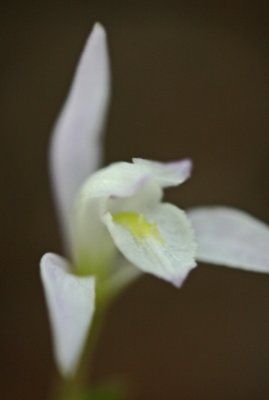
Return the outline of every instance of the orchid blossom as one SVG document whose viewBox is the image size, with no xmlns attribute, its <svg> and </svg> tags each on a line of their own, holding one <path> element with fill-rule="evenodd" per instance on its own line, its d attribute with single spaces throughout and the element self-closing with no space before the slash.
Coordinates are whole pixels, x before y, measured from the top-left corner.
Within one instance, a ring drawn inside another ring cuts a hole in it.
<svg viewBox="0 0 269 400">
<path fill-rule="evenodd" d="M 164 188 L 179 185 L 189 178 L 192 164 L 189 159 L 165 163 L 134 158 L 132 163 L 118 162 L 104 168 L 97 170 L 101 163 L 102 139 L 110 93 L 110 73 L 105 31 L 100 24 L 96 24 L 87 42 L 76 72 L 69 96 L 54 130 L 50 150 L 50 169 L 53 188 L 68 260 L 52 253 L 45 254 L 41 261 L 41 273 L 52 329 L 56 363 L 63 376 L 72 376 L 76 371 L 97 308 L 134 278 L 145 272 L 170 282 L 179 288 L 188 274 L 196 265 L 196 260 L 261 272 L 269 272 L 269 227 L 239 210 L 222 207 L 202 207 L 185 212 L 173 205 L 161 202 Z"/>
</svg>

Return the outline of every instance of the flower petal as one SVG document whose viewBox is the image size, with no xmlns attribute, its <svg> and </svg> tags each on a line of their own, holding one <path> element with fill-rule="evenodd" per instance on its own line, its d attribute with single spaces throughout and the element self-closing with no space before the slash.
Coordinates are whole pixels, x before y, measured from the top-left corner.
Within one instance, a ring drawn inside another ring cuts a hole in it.
<svg viewBox="0 0 269 400">
<path fill-rule="evenodd" d="M 95 305 L 95 279 L 92 277 L 80 277 L 73 275 L 68 272 L 69 268 L 66 260 L 54 254 L 48 253 L 41 258 L 41 276 L 44 289 L 52 328 L 54 349 L 57 364 L 60 371 L 65 377 L 74 374 L 77 365 L 79 361 L 92 319 Z"/>
<path fill-rule="evenodd" d="M 160 186 L 164 188 L 167 187 L 176 186 L 182 183 L 190 177 L 191 173 L 192 166 L 192 162 L 190 159 L 186 159 L 164 163 L 148 160 L 137 158 L 133 159 L 134 164 L 138 165 L 144 168 L 148 172 L 152 174 L 158 182 Z"/>
<path fill-rule="evenodd" d="M 197 236 L 198 246 L 198 252 L 197 259 L 201 261 L 232 267 L 259 272 L 269 272 L 269 227 L 253 217 L 244 212 L 232 208 L 220 207 L 200 207 L 189 210 L 188 215 L 192 223 Z"/>
<path fill-rule="evenodd" d="M 152 179 L 152 174 L 144 169 L 143 167 L 127 162 L 116 162 L 95 172 L 95 173 L 90 176 L 83 186 L 78 196 L 83 199 L 96 198 L 108 198 L 129 197 L 134 195 L 145 187 Z"/>
<path fill-rule="evenodd" d="M 196 266 L 194 259 L 196 248 L 192 229 L 184 212 L 171 204 L 159 204 L 151 210 L 147 210 L 144 215 L 132 213 L 123 213 L 114 215 L 107 213 L 103 219 L 117 247 L 127 259 L 143 271 L 150 273 L 165 280 L 172 282 L 175 286 L 180 287 L 190 270 Z"/>
<path fill-rule="evenodd" d="M 51 144 L 50 152 L 51 174 L 54 192 L 60 217 L 63 224 L 63 231 L 65 234 L 69 227 L 68 216 L 76 194 L 78 190 L 89 174 L 99 166 L 101 156 L 100 139 L 104 126 L 109 96 L 110 79 L 109 72 L 109 64 L 105 32 L 103 28 L 100 24 L 95 24 L 92 32 L 87 42 L 83 53 L 77 68 L 74 80 L 68 97 L 64 107 L 55 127 Z"/>
<path fill-rule="evenodd" d="M 119 208 L 123 210 L 129 207 L 137 209 L 142 205 L 144 207 L 157 205 L 160 200 L 163 192 L 157 183 L 150 180 L 151 176 L 138 166 L 125 162 L 115 163 L 96 172 L 87 180 L 80 191 L 75 204 L 73 238 L 75 263 L 78 267 L 81 273 L 94 273 L 102 274 L 102 271 L 106 272 L 108 262 L 114 254 L 115 248 L 114 244 L 101 219 L 108 209 L 112 212 L 117 212 Z"/>
</svg>

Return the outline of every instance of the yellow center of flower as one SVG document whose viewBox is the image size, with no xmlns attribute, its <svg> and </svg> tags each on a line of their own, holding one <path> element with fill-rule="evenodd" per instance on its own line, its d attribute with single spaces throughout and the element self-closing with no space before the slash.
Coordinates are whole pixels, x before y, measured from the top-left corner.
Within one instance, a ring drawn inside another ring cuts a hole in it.
<svg viewBox="0 0 269 400">
<path fill-rule="evenodd" d="M 144 215 L 139 213 L 131 212 L 120 212 L 122 213 L 117 213 L 113 215 L 113 220 L 117 223 L 122 225 L 130 231 L 133 236 L 137 239 L 141 241 L 148 237 L 152 237 L 162 242 L 159 230 L 157 224 L 148 222 Z"/>
</svg>

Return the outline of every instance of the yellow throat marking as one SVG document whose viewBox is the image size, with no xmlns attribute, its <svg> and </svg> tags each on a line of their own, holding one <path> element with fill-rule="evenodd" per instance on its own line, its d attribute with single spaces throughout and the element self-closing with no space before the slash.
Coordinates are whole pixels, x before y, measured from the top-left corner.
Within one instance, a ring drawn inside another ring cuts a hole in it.
<svg viewBox="0 0 269 400">
<path fill-rule="evenodd" d="M 158 227 L 156 223 L 151 223 L 147 221 L 143 214 L 132 212 L 121 212 L 113 215 L 113 221 L 123 226 L 128 229 L 131 233 L 137 240 L 142 241 L 148 237 L 152 237 L 162 243 L 163 241 L 160 234 Z"/>
</svg>

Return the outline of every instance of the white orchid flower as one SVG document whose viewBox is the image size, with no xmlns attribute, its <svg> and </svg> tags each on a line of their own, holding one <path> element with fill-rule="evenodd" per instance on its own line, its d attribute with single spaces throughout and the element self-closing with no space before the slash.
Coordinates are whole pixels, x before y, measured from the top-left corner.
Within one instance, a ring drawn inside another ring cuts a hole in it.
<svg viewBox="0 0 269 400">
<path fill-rule="evenodd" d="M 110 79 L 105 30 L 100 24 L 96 24 L 89 38 L 77 69 L 69 96 L 53 133 L 50 154 L 51 177 L 65 244 L 70 262 L 55 254 L 46 253 L 41 260 L 41 274 L 52 327 L 55 356 L 59 369 L 64 376 L 72 375 L 75 371 L 83 350 L 98 299 L 126 283 L 140 272 L 146 272 L 168 281 L 179 288 L 192 268 L 196 266 L 195 259 L 207 262 L 263 272 L 269 272 L 269 230 L 267 226 L 242 212 L 227 208 L 197 208 L 186 214 L 175 206 L 161 202 L 164 188 L 181 184 L 191 175 L 191 160 L 165 163 L 136 159 L 131 163 L 119 162 L 97 171 L 101 161 L 101 136 L 104 126 L 109 97 Z M 196 246 L 192 225 L 197 235 L 198 252 Z"/>
</svg>

